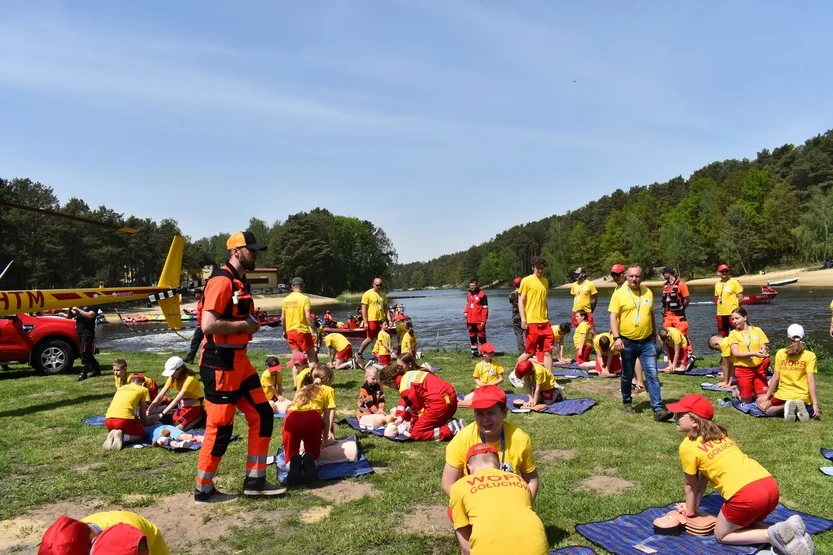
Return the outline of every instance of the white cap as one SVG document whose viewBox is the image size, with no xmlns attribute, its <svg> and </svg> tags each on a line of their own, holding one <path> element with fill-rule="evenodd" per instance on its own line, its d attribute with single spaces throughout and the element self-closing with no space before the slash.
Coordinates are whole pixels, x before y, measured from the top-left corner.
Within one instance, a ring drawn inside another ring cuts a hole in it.
<svg viewBox="0 0 833 555">
<path fill-rule="evenodd" d="M 162 374 L 163 377 L 169 377 L 173 375 L 177 369 L 184 365 L 183 359 L 178 356 L 172 356 L 166 361 L 165 365 L 165 369 Z"/>
<path fill-rule="evenodd" d="M 797 324 L 792 324 L 788 327 L 787 334 L 790 339 L 797 337 L 803 339 L 805 334 L 804 329 L 801 325 Z"/>
</svg>

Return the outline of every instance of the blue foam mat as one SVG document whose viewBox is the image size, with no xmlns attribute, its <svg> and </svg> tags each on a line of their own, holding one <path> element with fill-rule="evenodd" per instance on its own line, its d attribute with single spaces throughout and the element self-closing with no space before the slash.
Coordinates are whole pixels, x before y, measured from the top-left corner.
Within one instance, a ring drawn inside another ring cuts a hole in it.
<svg viewBox="0 0 833 555">
<path fill-rule="evenodd" d="M 597 404 L 596 400 L 585 398 L 578 398 L 574 399 L 566 399 L 547 406 L 546 410 L 540 412 L 534 411 L 528 414 L 552 414 L 566 416 L 578 415 L 582 414 Z M 511 393 L 507 393 L 507 403 L 511 410 L 514 401 L 518 399 L 524 402 L 528 401 L 528 396 Z"/>
<path fill-rule="evenodd" d="M 823 457 L 832 461 L 833 461 L 833 449 L 831 449 L 821 448 L 820 452 Z"/>
<path fill-rule="evenodd" d="M 623 515 L 607 521 L 576 525 L 576 531 L 595 544 L 617 555 L 642 555 L 646 552 L 638 550 L 633 546 L 641 544 L 654 549 L 658 555 L 723 555 L 752 554 L 757 552 L 762 546 L 732 546 L 721 544 L 712 536 L 697 536 L 685 533 L 679 536 L 662 536 L 653 534 L 653 520 L 665 514 L 676 507 L 676 502 L 663 507 L 652 507 L 636 515 Z M 808 533 L 817 534 L 833 528 L 833 521 L 789 509 L 780 504 L 763 522 L 770 525 L 784 520 L 794 514 L 799 514 L 804 520 Z M 700 509 L 709 514 L 717 515 L 724 501 L 718 493 L 712 493 L 701 500 Z"/>
<path fill-rule="evenodd" d="M 98 427 L 105 427 L 105 416 L 94 416 L 82 419 L 82 424 Z M 162 448 L 171 451 L 195 451 L 201 448 L 202 443 L 195 443 L 187 448 L 175 448 L 168 446 L 159 446 L 156 448 Z M 126 444 L 133 448 L 153 447 L 151 440 L 146 442 Z M 195 435 L 203 435 L 205 430 L 199 429 L 191 429 L 186 432 Z M 149 436 L 152 435 L 152 430 L 161 427 L 158 425 L 144 427 Z M 230 441 L 238 440 L 239 436 L 235 435 L 231 437 Z"/>
<path fill-rule="evenodd" d="M 754 403 L 749 403 L 743 404 L 740 400 L 736 399 L 731 400 L 733 406 L 738 410 L 746 414 L 756 417 L 769 417 Z"/>
<path fill-rule="evenodd" d="M 582 369 L 575 365 L 572 365 L 573 369 L 569 369 L 569 366 L 554 366 L 553 371 L 552 370 L 553 375 L 561 377 L 573 377 L 580 378 L 597 377 L 589 375 L 588 370 Z"/>
<path fill-rule="evenodd" d="M 732 388 L 721 387 L 714 384 L 706 382 L 701 383 L 701 389 L 709 391 L 716 391 L 720 392 L 729 393 L 733 392 L 735 390 Z"/>
<path fill-rule="evenodd" d="M 357 431 L 364 433 L 371 433 L 379 437 L 393 441 L 402 442 L 413 441 L 410 437 L 400 434 L 393 438 L 388 438 L 384 436 L 384 428 L 380 428 L 370 431 L 361 429 L 358 418 L 353 417 L 349 417 L 339 421 L 338 424 L 345 424 Z"/>
<path fill-rule="evenodd" d="M 551 551 L 549 555 L 597 555 L 595 551 L 592 548 L 584 546 L 570 546 L 560 549 Z"/>
<path fill-rule="evenodd" d="M 322 465 L 318 467 L 318 472 L 319 480 L 332 480 L 359 476 L 367 474 L 373 473 L 373 469 L 360 448 L 356 461 Z M 275 457 L 275 462 L 277 469 L 278 482 L 285 483 L 288 472 L 288 468 L 284 459 L 284 447 L 281 445 Z M 344 438 L 337 438 L 341 440 L 357 440 L 356 436 L 352 435 Z"/>
</svg>

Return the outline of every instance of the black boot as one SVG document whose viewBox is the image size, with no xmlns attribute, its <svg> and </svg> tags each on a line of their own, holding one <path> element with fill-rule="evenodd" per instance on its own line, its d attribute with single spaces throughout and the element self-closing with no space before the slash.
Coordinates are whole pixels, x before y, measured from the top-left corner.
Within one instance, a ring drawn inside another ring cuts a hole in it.
<svg viewBox="0 0 833 555">
<path fill-rule="evenodd" d="M 88 377 L 86 370 L 86 368 L 79 373 L 79 374 L 77 378 L 77 381 L 82 381 L 87 379 Z"/>
</svg>

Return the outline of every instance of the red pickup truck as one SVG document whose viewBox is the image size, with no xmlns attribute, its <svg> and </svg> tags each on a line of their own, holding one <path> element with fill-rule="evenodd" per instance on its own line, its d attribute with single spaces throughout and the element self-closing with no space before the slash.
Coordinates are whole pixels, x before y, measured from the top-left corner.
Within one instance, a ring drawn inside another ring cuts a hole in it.
<svg viewBox="0 0 833 555">
<path fill-rule="evenodd" d="M 14 362 L 25 362 L 40 372 L 48 375 L 57 374 L 72 367 L 74 360 L 79 356 L 80 348 L 76 333 L 74 320 L 56 316 L 30 316 L 26 314 L 0 317 L 0 364 L 4 365 Z"/>
</svg>

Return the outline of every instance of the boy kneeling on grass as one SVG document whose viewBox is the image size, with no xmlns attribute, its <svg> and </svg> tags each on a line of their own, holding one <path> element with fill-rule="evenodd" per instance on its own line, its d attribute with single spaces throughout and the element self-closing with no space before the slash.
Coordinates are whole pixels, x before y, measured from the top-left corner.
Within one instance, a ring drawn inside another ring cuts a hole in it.
<svg viewBox="0 0 833 555">
<path fill-rule="evenodd" d="M 140 515 L 126 511 L 110 511 L 93 514 L 79 520 L 63 515 L 45 531 L 37 555 L 119 555 L 123 554 L 158 555 L 169 555 L 169 550 L 158 527 Z"/>
<path fill-rule="evenodd" d="M 450 491 L 450 512 L 463 555 L 478 555 L 490 553 L 499 553 L 503 555 L 545 555 L 550 552 L 543 524 L 532 508 L 532 497 L 529 487 L 522 477 L 499 469 L 500 463 L 497 448 L 487 443 L 479 443 L 469 449 L 466 456 L 466 464 L 469 474 L 453 484 Z"/>
<path fill-rule="evenodd" d="M 144 427 L 152 424 L 148 417 L 148 406 L 150 402 L 150 395 L 148 390 L 145 386 L 145 377 L 140 374 L 134 374 L 128 383 L 118 388 L 105 415 L 105 425 L 109 431 L 108 435 L 103 444 L 104 450 L 115 451 L 120 451 L 124 443 L 139 443 L 145 440 L 146 436 Z"/>
</svg>

